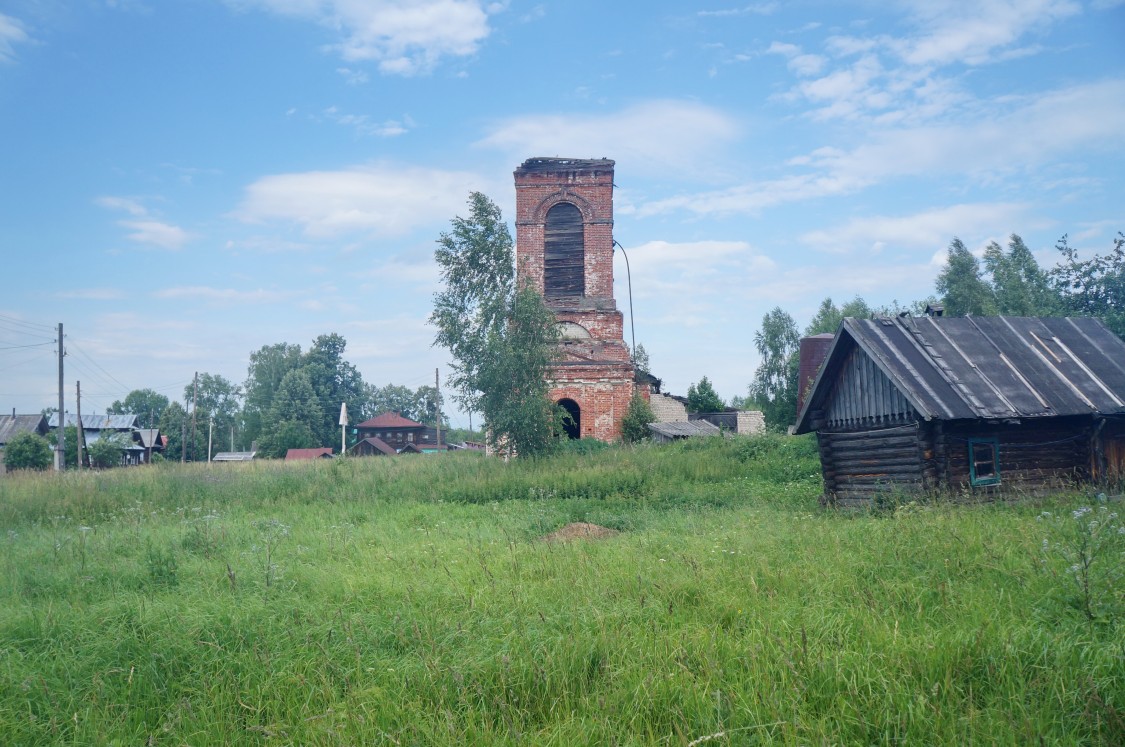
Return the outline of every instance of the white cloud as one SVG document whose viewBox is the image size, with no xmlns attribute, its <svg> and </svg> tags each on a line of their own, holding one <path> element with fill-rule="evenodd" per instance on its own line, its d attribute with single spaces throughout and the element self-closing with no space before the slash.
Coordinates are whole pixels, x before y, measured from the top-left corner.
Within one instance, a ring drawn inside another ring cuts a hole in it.
<svg viewBox="0 0 1125 747">
<path fill-rule="evenodd" d="M 887 247 L 898 249 L 926 249 L 935 251 L 948 245 L 953 236 L 974 237 L 1025 225 L 1030 209 L 1030 205 L 1019 203 L 979 203 L 954 205 L 905 216 L 871 216 L 853 219 L 844 224 L 804 233 L 799 239 L 821 251 L 855 254 L 866 252 L 879 254 Z"/>
<path fill-rule="evenodd" d="M 735 8 L 706 11 L 698 11 L 697 15 L 701 17 L 713 17 L 722 18 L 745 15 L 769 15 L 776 11 L 778 7 L 778 3 L 759 3 Z"/>
<path fill-rule="evenodd" d="M 119 225 L 131 230 L 132 233 L 127 234 L 127 238 L 138 243 L 147 244 L 171 250 L 179 250 L 191 237 L 185 230 L 177 226 L 154 220 L 137 220 L 135 221 L 120 221 Z"/>
<path fill-rule="evenodd" d="M 291 292 L 274 291 L 261 289 L 247 290 L 240 290 L 229 288 L 217 288 L 205 286 L 181 286 L 168 288 L 153 292 L 153 296 L 160 299 L 199 299 L 223 303 L 236 303 L 249 304 L 272 303 L 286 300 L 292 296 Z"/>
<path fill-rule="evenodd" d="M 373 122 L 368 115 L 344 114 L 335 106 L 324 109 L 324 116 L 331 121 L 341 125 L 354 128 L 358 134 L 382 137 L 392 137 L 408 133 L 408 127 L 413 126 L 413 121 L 408 115 L 401 120 L 387 120 L 383 122 Z"/>
<path fill-rule="evenodd" d="M 790 69 L 802 79 L 828 70 L 821 78 L 798 82 L 783 100 L 807 100 L 817 108 L 808 114 L 817 119 L 852 119 L 871 117 L 880 123 L 919 121 L 950 115 L 954 106 L 968 100 L 957 67 L 981 65 L 1038 54 L 1044 47 L 1026 38 L 1082 10 L 1074 0 L 903 0 L 897 4 L 904 11 L 910 31 L 897 36 L 886 34 L 871 36 L 832 35 L 823 43 L 826 56 L 800 55 L 794 45 L 775 41 L 768 51 L 788 56 Z"/>
<path fill-rule="evenodd" d="M 266 176 L 248 186 L 243 201 L 235 212 L 236 218 L 249 223 L 275 221 L 297 223 L 309 237 L 325 238 L 356 232 L 382 236 L 400 235 L 418 226 L 444 222 L 463 208 L 467 194 L 480 185 L 480 179 L 469 173 L 382 164 L 339 171 L 320 171 Z"/>
<path fill-rule="evenodd" d="M 748 242 L 711 240 L 690 242 L 671 242 L 655 240 L 628 249 L 636 288 L 646 295 L 660 296 L 667 290 L 683 289 L 701 281 L 729 275 L 734 267 L 744 271 L 770 270 L 774 265 L 771 259 L 756 252 Z"/>
<path fill-rule="evenodd" d="M 121 290 L 113 288 L 84 288 L 60 292 L 54 295 L 59 298 L 102 301 L 117 300 L 125 298 L 125 294 Z"/>
<path fill-rule="evenodd" d="M 959 177 L 980 183 L 1015 174 L 1034 179 L 1037 166 L 1081 149 L 1120 149 L 1120 122 L 1125 121 L 1125 80 L 1110 80 L 1049 92 L 1036 97 L 996 101 L 977 114 L 977 119 L 945 125 L 875 129 L 866 143 L 847 150 L 825 147 L 788 162 L 793 167 L 809 166 L 808 172 L 701 193 L 685 194 L 640 205 L 636 212 L 641 216 L 683 210 L 701 215 L 731 213 L 756 213 L 767 207 L 827 196 L 848 194 L 881 182 L 904 177 Z"/>
<path fill-rule="evenodd" d="M 329 47 L 349 62 L 374 61 L 383 73 L 405 75 L 425 73 L 433 69 L 443 57 L 472 55 L 489 33 L 488 14 L 501 9 L 493 6 L 485 9 L 478 0 L 413 0 L 409 2 L 390 0 L 229 0 L 232 4 L 242 7 L 259 7 L 270 12 L 314 21 L 340 34 L 341 40 Z"/>
<path fill-rule="evenodd" d="M 22 23 L 14 17 L 0 13 L 0 63 L 10 62 L 15 59 L 15 45 L 29 41 L 29 37 Z"/>
<path fill-rule="evenodd" d="M 636 105 L 611 114 L 560 115 L 532 115 L 515 118 L 499 123 L 488 136 L 477 142 L 477 146 L 501 149 L 517 162 L 530 155 L 548 156 L 612 157 L 631 172 L 651 174 L 675 170 L 684 176 L 702 171 L 700 160 L 713 159 L 721 146 L 737 138 L 740 129 L 731 117 L 718 109 L 691 101 L 657 100 Z"/>
<path fill-rule="evenodd" d="M 916 37 L 889 41 L 889 46 L 907 63 L 913 65 L 942 65 L 957 62 L 976 66 L 992 61 L 997 52 L 1007 50 L 1029 32 L 1081 12 L 1080 4 L 1066 0 L 918 0 L 907 4 L 921 31 Z"/>
<path fill-rule="evenodd" d="M 113 196 L 103 196 L 95 199 L 94 203 L 106 209 L 124 211 L 137 219 L 118 221 L 118 225 L 132 231 L 126 235 L 129 240 L 170 250 L 178 250 L 193 237 L 180 227 L 150 217 L 149 210 L 136 198 Z"/>
<path fill-rule="evenodd" d="M 104 196 L 96 199 L 95 204 L 108 209 L 115 210 L 122 210 L 134 216 L 146 216 L 147 210 L 140 202 L 133 198 L 120 197 L 114 196 Z"/>
</svg>

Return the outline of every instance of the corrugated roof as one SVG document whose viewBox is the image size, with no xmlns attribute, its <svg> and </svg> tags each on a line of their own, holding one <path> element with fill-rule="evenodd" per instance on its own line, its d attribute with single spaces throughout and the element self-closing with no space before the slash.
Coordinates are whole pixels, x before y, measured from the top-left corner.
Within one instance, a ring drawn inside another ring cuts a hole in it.
<svg viewBox="0 0 1125 747">
<path fill-rule="evenodd" d="M 687 437 L 721 435 L 723 431 L 713 424 L 703 420 L 694 421 L 675 421 L 659 423 L 650 423 L 648 427 L 654 432 L 669 438 L 682 438 Z"/>
<path fill-rule="evenodd" d="M 248 452 L 217 452 L 212 458 L 212 462 L 231 462 L 252 461 L 257 452 L 250 451 Z"/>
<path fill-rule="evenodd" d="M 89 414 L 83 416 L 82 421 L 84 430 L 136 430 L 138 416 L 134 414 L 118 414 L 110 415 L 106 414 L 98 415 Z M 73 426 L 77 427 L 78 419 L 76 413 L 66 413 L 64 422 L 67 427 Z M 50 417 L 48 424 L 50 428 L 58 428 L 58 413 L 53 413 Z"/>
<path fill-rule="evenodd" d="M 423 425 L 414 421 L 405 418 L 396 412 L 386 412 L 359 424 L 356 428 L 412 428 L 423 427 Z"/>
<path fill-rule="evenodd" d="M 1125 413 L 1125 343 L 1096 318 L 1000 317 L 908 317 L 844 320 L 797 422 L 796 433 L 811 431 L 808 413 L 821 407 L 848 353 L 857 346 L 865 352 L 925 420 L 1031 418 L 1072 415 Z"/>
<path fill-rule="evenodd" d="M 40 428 L 40 423 L 45 420 L 41 414 L 27 415 L 0 415 L 0 445 L 5 444 L 17 435 L 27 432 L 38 433 Z"/>
<path fill-rule="evenodd" d="M 142 446 L 146 448 L 152 448 L 164 445 L 161 443 L 158 444 L 160 438 L 159 429 L 140 429 L 136 432 L 139 434 Z"/>
</svg>

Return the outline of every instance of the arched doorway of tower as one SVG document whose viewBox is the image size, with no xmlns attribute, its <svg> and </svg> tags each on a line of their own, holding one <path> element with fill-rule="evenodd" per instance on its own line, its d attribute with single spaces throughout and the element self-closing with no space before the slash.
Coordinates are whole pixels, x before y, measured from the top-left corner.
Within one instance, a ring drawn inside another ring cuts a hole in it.
<svg viewBox="0 0 1125 747">
<path fill-rule="evenodd" d="M 562 407 L 569 417 L 564 421 L 564 431 L 567 437 L 571 439 L 579 439 L 581 436 L 581 412 L 578 403 L 573 400 L 568 398 L 560 399 L 558 404 Z"/>
</svg>

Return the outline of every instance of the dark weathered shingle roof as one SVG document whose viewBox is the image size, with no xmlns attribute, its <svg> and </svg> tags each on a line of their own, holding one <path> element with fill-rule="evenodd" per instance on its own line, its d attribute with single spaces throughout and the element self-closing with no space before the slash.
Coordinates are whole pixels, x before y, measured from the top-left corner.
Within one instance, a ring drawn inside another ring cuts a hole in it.
<svg viewBox="0 0 1125 747">
<path fill-rule="evenodd" d="M 359 444 L 367 443 L 375 449 L 386 455 L 393 455 L 398 454 L 396 450 L 381 439 L 376 437 L 368 437 L 356 443 L 351 449 L 354 451 L 361 445 Z"/>
<path fill-rule="evenodd" d="M 907 399 L 924 420 L 1029 418 L 1087 414 L 1125 413 L 1125 344 L 1095 318 L 996 317 L 908 317 L 844 320 L 797 422 L 797 433 L 810 431 L 809 412 L 822 407 L 841 365 L 854 347 L 859 346 Z"/>
</svg>

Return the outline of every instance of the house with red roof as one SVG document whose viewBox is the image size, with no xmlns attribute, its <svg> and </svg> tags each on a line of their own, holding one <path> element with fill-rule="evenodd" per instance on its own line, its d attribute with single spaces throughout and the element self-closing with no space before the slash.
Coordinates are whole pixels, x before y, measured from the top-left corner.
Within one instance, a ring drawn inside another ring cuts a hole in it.
<svg viewBox="0 0 1125 747">
<path fill-rule="evenodd" d="M 409 450 L 430 451 L 438 449 L 436 429 L 406 418 L 395 412 L 385 412 L 355 426 L 357 439 L 361 442 L 365 439 L 375 438 L 399 452 L 408 446 L 414 447 Z"/>
<path fill-rule="evenodd" d="M 287 450 L 285 461 L 310 460 L 328 458 L 333 458 L 333 453 L 331 447 L 321 447 L 319 448 L 292 448 Z"/>
</svg>

